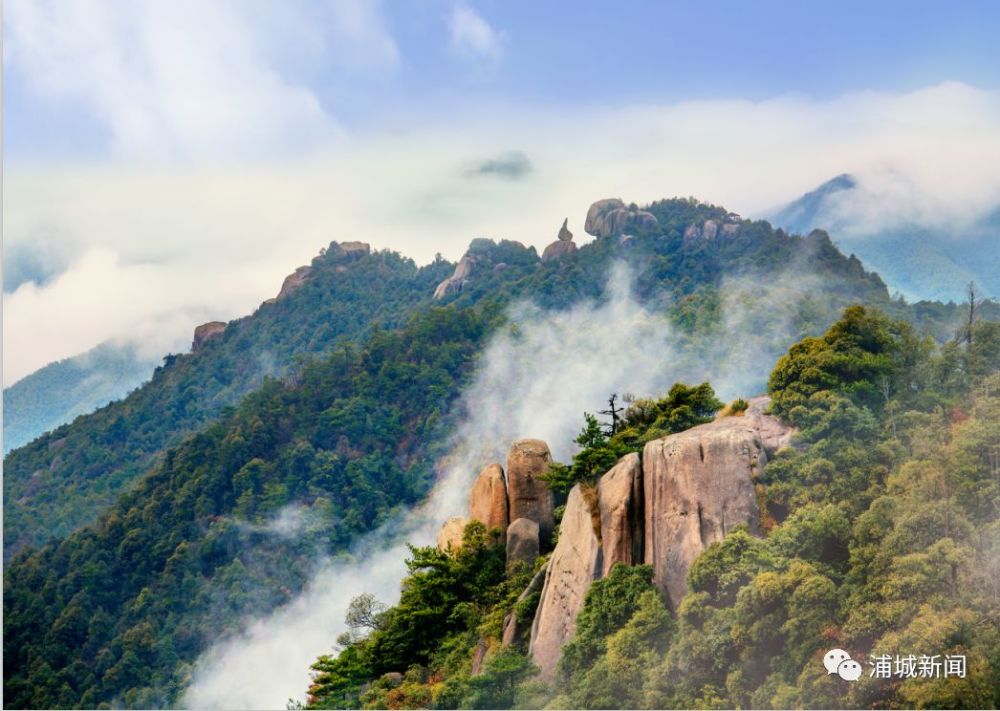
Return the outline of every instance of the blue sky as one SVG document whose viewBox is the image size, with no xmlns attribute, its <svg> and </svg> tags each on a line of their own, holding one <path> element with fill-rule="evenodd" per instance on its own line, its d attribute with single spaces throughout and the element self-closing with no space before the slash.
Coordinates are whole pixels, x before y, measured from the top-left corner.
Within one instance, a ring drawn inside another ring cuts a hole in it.
<svg viewBox="0 0 1000 711">
<path fill-rule="evenodd" d="M 794 2 L 786 0 L 698 2 L 508 2 L 481 0 L 474 5 L 428 0 L 399 0 L 376 7 L 376 25 L 397 49 L 393 62 L 362 57 L 354 64 L 329 57 L 337 50 L 317 51 L 297 46 L 294 27 L 274 31 L 276 41 L 288 43 L 272 53 L 273 67 L 290 81 L 310 88 L 325 110 L 351 131 L 361 131 L 371 122 L 392 124 L 402 112 L 428 112 L 449 104 L 518 104 L 584 106 L 721 98 L 759 99 L 791 93 L 824 99 L 851 90 L 906 91 L 945 81 L 958 81 L 994 90 L 1000 77 L 996 37 L 1000 27 L 1000 2 Z M 6 151 L 10 158 L 100 157 L 109 143 L 107 127 L 77 95 L 39 95 L 32 71 L 20 61 L 15 47 L 5 74 Z M 493 34 L 494 47 L 471 47 L 456 52 L 448 22 L 458 6 L 479 16 Z M 332 1 L 297 2 L 296 16 L 321 28 L 330 22 Z"/>
<path fill-rule="evenodd" d="M 566 217 L 581 243 L 583 218 L 591 201 L 611 196 L 638 202 L 689 194 L 747 215 L 759 215 L 842 173 L 855 173 L 876 197 L 861 218 L 881 225 L 904 219 L 937 224 L 958 223 L 1000 203 L 1000 93 L 995 35 L 1000 23 L 999 2 L 503 2 L 499 0 L 7 0 L 4 4 L 4 383 L 112 338 L 137 343 L 152 356 L 186 348 L 195 324 L 243 316 L 277 291 L 282 279 L 332 240 L 364 240 L 428 262 L 438 253 L 457 260 L 473 237 L 510 238 L 543 249 Z M 517 170 L 481 170 L 511 161 L 517 155 Z"/>
</svg>

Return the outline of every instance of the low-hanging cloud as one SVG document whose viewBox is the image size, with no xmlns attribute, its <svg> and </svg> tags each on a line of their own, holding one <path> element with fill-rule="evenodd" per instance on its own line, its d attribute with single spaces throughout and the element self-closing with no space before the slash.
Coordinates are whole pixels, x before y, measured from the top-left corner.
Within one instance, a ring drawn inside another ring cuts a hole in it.
<svg viewBox="0 0 1000 711">
<path fill-rule="evenodd" d="M 523 302 L 510 310 L 510 324 L 493 338 L 481 358 L 474 380 L 455 405 L 459 415 L 449 454 L 438 463 L 438 481 L 427 502 L 362 539 L 348 556 L 320 561 L 315 575 L 297 600 L 266 617 L 249 624 L 243 632 L 207 651 L 195 664 L 193 682 L 182 702 L 186 707 L 279 708 L 289 699 L 301 699 L 309 684 L 309 665 L 320 655 L 334 652 L 334 640 L 347 629 L 343 619 L 349 600 L 366 591 L 389 603 L 397 600 L 409 544 L 429 545 L 447 517 L 464 514 L 473 477 L 490 461 L 506 462 L 506 451 L 514 438 L 535 437 L 547 440 L 556 458 L 567 462 L 576 449 L 572 441 L 582 425 L 584 412 L 599 409 L 611 392 L 660 395 L 678 380 L 713 382 L 723 397 L 755 393 L 762 387 L 775 357 L 793 338 L 794 312 L 777 299 L 802 299 L 815 284 L 790 275 L 769 285 L 749 276 L 724 284 L 722 339 L 718 345 L 689 342 L 676 333 L 666 314 L 641 305 L 631 295 L 631 273 L 621 264 L 610 272 L 604 301 L 582 303 L 566 311 L 548 312 Z"/>
<path fill-rule="evenodd" d="M 784 203 L 839 173 L 879 176 L 890 169 L 910 182 L 893 213 L 929 220 L 934 215 L 977 215 L 1000 202 L 1000 94 L 959 84 L 944 84 L 908 93 L 852 93 L 826 100 L 784 96 L 762 101 L 711 100 L 644 106 L 527 109 L 508 105 L 498 112 L 467 106 L 449 107 L 449 116 L 411 117 L 403 128 L 354 136 L 345 144 L 295 158 L 214 166 L 87 164 L 43 166 L 14 163 L 5 166 L 4 236 L 8 249 L 29 242 L 40 226 L 68 236 L 80 248 L 70 272 L 96 248 L 113 252 L 120 266 L 152 264 L 216 319 L 242 315 L 275 292 L 283 276 L 308 260 L 332 239 L 369 241 L 377 248 L 394 248 L 424 264 L 439 253 L 456 260 L 474 236 L 514 239 L 540 249 L 549 243 L 565 215 L 579 227 L 592 200 L 617 195 L 640 204 L 671 195 L 693 195 L 749 215 Z M 150 321 L 163 305 L 125 270 L 77 271 L 80 279 L 51 281 L 28 298 L 5 298 L 5 356 L 26 373 L 54 359 L 75 355 L 106 339 L 112 329 L 127 338 L 132 322 L 110 319 L 88 305 L 102 291 L 127 300 Z M 530 157 L 532 169 L 517 180 L 469 179 L 465 169 L 512 146 Z M 79 325 L 80 337 L 62 338 L 66 322 Z M 178 342 L 189 337 L 192 320 L 171 335 Z M 907 209 L 930 195 L 933 209 Z M 574 229 L 581 243 L 588 239 L 581 229 Z M 877 212 L 881 199 L 867 204 Z"/>
<path fill-rule="evenodd" d="M 521 151 L 514 150 L 505 152 L 477 163 L 466 171 L 466 175 L 470 177 L 487 176 L 494 176 L 514 180 L 522 178 L 532 171 L 532 165 L 528 156 Z"/>
<path fill-rule="evenodd" d="M 48 283 L 40 286 L 33 281 L 24 282 L 12 293 L 4 294 L 4 385 L 10 385 L 44 364 L 86 351 L 100 343 L 111 342 L 134 347 L 140 361 L 157 360 L 167 353 L 189 350 L 193 326 L 211 319 L 229 320 L 249 311 L 262 299 L 253 284 L 259 278 L 257 265 L 243 265 L 223 284 L 214 284 L 215 275 L 210 267 L 178 269 L 156 264 L 123 264 L 115 253 L 104 249 L 91 249 L 79 261 Z M 280 277 L 272 265 L 271 284 L 280 285 Z"/>
</svg>

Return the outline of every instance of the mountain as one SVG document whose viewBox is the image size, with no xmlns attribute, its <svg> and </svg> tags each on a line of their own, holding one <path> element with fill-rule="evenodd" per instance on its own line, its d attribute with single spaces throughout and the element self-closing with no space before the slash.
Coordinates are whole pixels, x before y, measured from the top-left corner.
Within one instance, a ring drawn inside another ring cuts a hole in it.
<svg viewBox="0 0 1000 711">
<path fill-rule="evenodd" d="M 336 243 L 287 279 L 278 298 L 241 320 L 198 327 L 193 353 L 168 357 L 150 381 L 130 395 L 10 453 L 5 460 L 5 525 L 4 664 L 5 704 L 12 707 L 172 706 L 192 680 L 192 664 L 210 644 L 238 632 L 242 622 L 296 598 L 319 559 L 344 553 L 357 540 L 426 496 L 459 418 L 468 415 L 455 409 L 490 339 L 506 323 L 515 333 L 525 300 L 539 313 L 574 312 L 581 302 L 607 300 L 606 282 L 614 264 L 632 270 L 632 298 L 671 323 L 678 351 L 695 363 L 707 353 L 727 353 L 734 338 L 778 354 L 795 338 L 822 333 L 847 305 L 861 301 L 904 315 L 929 333 L 950 335 L 962 315 L 958 307 L 893 301 L 878 276 L 839 252 L 823 232 L 798 237 L 693 200 L 662 200 L 640 209 L 614 200 L 595 204 L 595 240 L 578 248 L 565 227 L 545 257 L 514 241 L 475 240 L 458 265 L 441 260 L 422 268 L 396 254 Z M 680 390 L 682 401 L 644 425 L 637 437 L 685 426 L 700 409 Z M 791 304 L 761 302 L 766 285 L 802 285 Z M 757 317 L 734 324 L 721 307 L 731 290 Z M 465 571 L 484 592 L 497 569 L 494 563 Z M 421 639 L 401 627 L 397 645 Z M 587 359 L 587 348 L 562 357 Z M 619 338 L 632 338 L 623 322 Z M 755 377 L 763 389 L 767 372 Z"/>
<path fill-rule="evenodd" d="M 469 518 L 448 520 L 436 547 L 412 548 L 398 603 L 390 608 L 363 594 L 349 604 L 337 652 L 316 660 L 306 708 L 994 708 L 1000 699 L 996 582 L 1000 569 L 1000 484 L 996 479 L 996 445 L 1000 432 L 1000 322 L 977 322 L 969 347 L 930 348 L 905 322 L 892 321 L 873 309 L 853 305 L 822 336 L 803 339 L 778 360 L 769 379 L 770 396 L 732 402 L 720 411 L 709 386 L 675 386 L 663 399 L 635 401 L 603 426 L 588 415 L 571 465 L 553 464 L 545 441 L 514 441 L 506 465 L 488 464 L 469 491 Z M 948 673 L 893 674 L 893 661 L 912 646 L 928 659 L 957 660 Z M 874 657 L 890 660 L 884 679 L 874 674 Z M 537 496 L 539 481 L 552 489 Z"/>
<path fill-rule="evenodd" d="M 146 383 L 120 400 L 57 428 L 4 456 L 4 555 L 67 533 L 94 520 L 127 487 L 162 456 L 163 451 L 215 419 L 264 382 L 265 378 L 283 376 L 312 354 L 321 354 L 358 340 L 376 326 L 394 327 L 405 323 L 413 308 L 430 303 L 430 292 L 451 266 L 441 262 L 418 269 L 413 262 L 391 253 L 372 253 L 363 243 L 333 243 L 309 264 L 287 277 L 277 298 L 266 300 L 253 314 L 226 324 L 207 324 L 196 332 L 197 347 L 189 353 L 168 355 Z"/>
<path fill-rule="evenodd" d="M 105 343 L 79 355 L 48 364 L 3 390 L 3 441 L 4 453 L 20 447 L 46 432 L 122 397 L 149 378 L 157 363 L 139 355 L 134 346 Z"/>
<path fill-rule="evenodd" d="M 966 284 L 974 282 L 983 296 L 1000 296 L 1000 273 L 993 265 L 1000 262 L 1000 207 L 966 225 L 943 227 L 929 227 L 906 215 L 895 214 L 890 200 L 884 200 L 852 175 L 844 174 L 832 179 L 768 216 L 770 221 L 788 231 L 805 234 L 814 229 L 826 230 L 840 249 L 858 255 L 866 265 L 878 272 L 893 291 L 898 291 L 911 300 L 963 301 L 966 297 Z"/>
</svg>

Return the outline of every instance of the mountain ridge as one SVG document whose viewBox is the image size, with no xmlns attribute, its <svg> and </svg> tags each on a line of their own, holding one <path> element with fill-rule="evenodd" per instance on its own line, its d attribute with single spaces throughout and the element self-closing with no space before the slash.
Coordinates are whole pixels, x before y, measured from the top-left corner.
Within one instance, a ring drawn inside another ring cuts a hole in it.
<svg viewBox="0 0 1000 711">
<path fill-rule="evenodd" d="M 869 267 L 880 273 L 893 290 L 898 291 L 911 300 L 929 299 L 962 302 L 967 283 L 974 281 L 983 296 L 996 296 L 1000 291 L 1000 280 L 988 265 L 1000 261 L 1000 208 L 987 212 L 968 225 L 943 227 L 926 226 L 913 218 L 892 214 L 888 208 L 874 214 L 876 224 L 868 224 L 862 211 L 866 205 L 880 202 L 863 180 L 845 172 L 827 181 L 784 206 L 771 211 L 766 217 L 776 225 L 790 231 L 805 234 L 814 229 L 825 229 L 842 250 L 857 254 Z M 890 224 L 880 227 L 876 219 L 888 219 Z"/>
<path fill-rule="evenodd" d="M 5 462 L 5 509 L 32 474 L 41 470 L 67 507 L 81 502 L 67 481 L 50 476 L 53 461 L 73 472 L 100 451 L 129 452 L 130 440 L 148 436 L 151 418 L 164 418 L 163 382 L 182 394 L 194 374 L 209 382 L 214 372 L 198 372 L 197 365 L 214 364 L 246 375 L 260 372 L 246 361 L 265 326 L 281 330 L 286 355 L 294 364 L 295 346 L 328 344 L 328 350 L 289 370 L 283 379 L 266 378 L 233 409 L 218 402 L 214 422 L 200 409 L 181 421 L 193 429 L 160 438 L 164 451 L 147 446 L 147 458 L 129 469 L 99 471 L 104 496 L 91 507 L 96 524 L 80 519 L 41 545 L 23 538 L 26 507 L 4 523 L 23 543 L 5 572 L 5 688 L 13 705 L 42 706 L 96 705 L 120 700 L 135 707 L 177 697 L 189 680 L 190 664 L 209 642 L 237 628 L 249 605 L 258 614 L 285 602 L 306 584 L 306 570 L 317 549 L 331 555 L 383 520 L 397 506 L 411 504 L 428 492 L 435 458 L 443 451 L 449 406 L 464 385 L 484 342 L 505 319 L 506 308 L 525 298 L 544 310 L 570 309 L 584 299 L 601 300 L 609 267 L 619 261 L 634 267 L 634 296 L 644 306 L 667 313 L 682 339 L 725 339 L 719 305 L 726 274 L 752 272 L 761 280 L 811 272 L 823 298 L 807 298 L 794 309 L 792 333 L 818 333 L 848 304 L 863 299 L 949 332 L 958 310 L 940 305 L 923 313 L 889 298 L 881 279 L 838 251 L 823 232 L 800 238 L 692 200 L 663 200 L 646 207 L 658 223 L 629 235 L 608 235 L 545 263 L 534 250 L 514 242 L 477 241 L 470 247 L 485 268 L 471 274 L 460 289 L 435 302 L 435 286 L 454 273 L 453 265 L 442 260 L 422 269 L 392 252 L 347 257 L 332 247 L 314 261 L 300 285 L 250 318 L 230 323 L 195 352 L 167 360 L 146 389 L 12 453 Z M 291 505 L 319 521 L 302 540 L 276 540 L 259 532 Z"/>
</svg>

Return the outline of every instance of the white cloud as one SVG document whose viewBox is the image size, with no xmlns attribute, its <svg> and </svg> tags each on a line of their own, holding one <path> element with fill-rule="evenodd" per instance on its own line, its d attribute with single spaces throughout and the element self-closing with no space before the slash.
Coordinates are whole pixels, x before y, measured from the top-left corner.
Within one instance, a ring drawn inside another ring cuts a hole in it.
<svg viewBox="0 0 1000 711">
<path fill-rule="evenodd" d="M 501 56 L 503 35 L 492 27 L 480 14 L 462 2 L 453 6 L 451 11 L 447 18 L 451 47 L 460 53 L 482 59 L 497 60 Z"/>
<path fill-rule="evenodd" d="M 234 265 L 230 276 L 222 283 L 215 283 L 212 269 L 189 265 L 124 264 L 114 252 L 102 247 L 88 250 L 69 270 L 42 288 L 29 281 L 12 293 L 4 294 L 4 384 L 8 385 L 46 363 L 87 350 L 106 340 L 119 340 L 136 345 L 142 359 L 154 359 L 169 352 L 185 351 L 189 348 L 193 326 L 210 319 L 229 320 L 249 311 L 260 301 L 255 284 L 260 278 L 257 264 Z"/>
<path fill-rule="evenodd" d="M 325 62 L 342 69 L 391 68 L 398 64 L 398 49 L 386 29 L 378 4 L 349 0 L 329 4 L 322 13 L 307 12 L 302 2 L 273 3 L 247 0 L 138 0 L 122 4 L 97 0 L 10 0 L 4 9 L 7 68 L 24 76 L 26 86 L 74 111 L 82 106 L 107 129 L 113 154 L 123 158 L 204 160 L 285 155 L 336 139 L 341 130 L 313 90 L 293 76 Z"/>
<path fill-rule="evenodd" d="M 976 214 L 1000 202 L 1000 94 L 948 83 L 906 94 L 858 93 L 823 101 L 788 96 L 759 102 L 721 100 L 602 109 L 527 109 L 509 106 L 449 107 L 450 116 L 407 117 L 404 128 L 356 136 L 348 143 L 291 160 L 193 167 L 183 165 L 6 165 L 3 221 L 6 244 L 25 244 L 42 229 L 62 235 L 83 255 L 100 249 L 116 255 L 116 268 L 78 268 L 74 277 L 5 298 L 4 348 L 8 369 L 23 374 L 53 359 L 73 355 L 114 334 L 126 336 L 137 322 L 152 322 L 169 308 L 201 307 L 212 318 L 235 318 L 276 293 L 282 278 L 332 240 L 364 239 L 378 248 L 394 248 L 425 264 L 438 252 L 456 260 L 474 237 L 513 238 L 541 249 L 553 239 L 564 216 L 581 243 L 583 216 L 593 199 L 616 196 L 641 202 L 677 195 L 693 195 L 751 215 L 785 202 L 841 172 L 872 176 L 891 169 L 908 180 L 900 205 L 924 206 L 911 212 L 923 219 Z M 533 167 L 519 181 L 469 178 L 468 166 L 511 150 L 522 151 Z M 181 299 L 165 286 L 144 293 L 145 282 L 132 276 L 146 263 L 186 295 Z M 176 318 L 175 342 L 186 342 L 198 317 Z M 106 318 L 102 310 L 116 313 L 118 299 L 127 299 L 130 317 Z"/>
<path fill-rule="evenodd" d="M 354 69 L 393 69 L 400 63 L 400 52 L 386 25 L 379 2 L 372 0 L 337 0 L 330 5 L 336 10 L 332 14 L 330 21 L 336 40 L 341 46 L 340 61 L 345 62 Z"/>
</svg>

